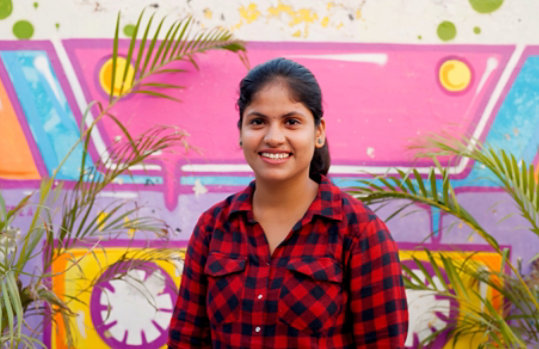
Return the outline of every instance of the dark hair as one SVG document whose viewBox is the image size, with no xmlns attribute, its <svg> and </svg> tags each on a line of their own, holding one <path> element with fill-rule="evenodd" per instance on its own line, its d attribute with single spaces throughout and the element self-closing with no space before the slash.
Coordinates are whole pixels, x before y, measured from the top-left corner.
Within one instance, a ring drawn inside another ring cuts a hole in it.
<svg viewBox="0 0 539 349">
<path fill-rule="evenodd" d="M 241 129 L 244 111 L 251 102 L 256 93 L 270 83 L 280 79 L 286 82 L 290 93 L 293 100 L 301 103 L 311 112 L 314 117 L 315 126 L 319 126 L 323 115 L 322 100 L 321 89 L 313 74 L 304 66 L 296 62 L 283 58 L 276 58 L 256 66 L 246 75 L 240 83 L 239 97 L 237 103 L 239 114 L 238 128 Z M 328 143 L 326 138 L 324 146 L 320 148 L 316 148 L 310 164 L 309 177 L 318 182 L 321 174 L 326 175 L 330 166 L 330 159 Z"/>
</svg>

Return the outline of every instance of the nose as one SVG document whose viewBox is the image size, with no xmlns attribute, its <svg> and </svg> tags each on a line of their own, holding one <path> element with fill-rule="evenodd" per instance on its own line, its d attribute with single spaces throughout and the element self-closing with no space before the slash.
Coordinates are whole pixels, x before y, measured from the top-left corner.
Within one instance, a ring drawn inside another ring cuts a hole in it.
<svg viewBox="0 0 539 349">
<path fill-rule="evenodd" d="M 267 131 L 264 138 L 265 143 L 269 146 L 277 146 L 281 144 L 285 141 L 285 137 L 284 133 L 282 129 L 278 124 L 274 123 L 272 123 L 267 129 Z"/>
</svg>

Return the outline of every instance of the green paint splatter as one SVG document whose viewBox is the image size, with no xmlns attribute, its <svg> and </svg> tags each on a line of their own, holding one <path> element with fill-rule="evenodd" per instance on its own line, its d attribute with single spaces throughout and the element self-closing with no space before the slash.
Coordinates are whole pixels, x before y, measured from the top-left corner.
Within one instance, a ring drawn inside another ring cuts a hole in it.
<svg viewBox="0 0 539 349">
<path fill-rule="evenodd" d="M 39 3 L 38 2 L 34 2 L 33 5 L 36 10 L 39 6 Z"/>
<path fill-rule="evenodd" d="M 473 32 L 476 34 L 480 34 L 481 32 L 481 28 L 477 26 L 473 28 Z"/>
<path fill-rule="evenodd" d="M 128 37 L 131 37 L 133 35 L 135 27 L 133 24 L 128 24 L 124 26 L 123 31 L 124 35 Z"/>
<path fill-rule="evenodd" d="M 0 19 L 4 19 L 10 16 L 13 10 L 12 0 L 0 0 Z"/>
<path fill-rule="evenodd" d="M 478 12 L 479 13 L 490 13 L 496 10 L 502 5 L 504 0 L 469 0 L 470 4 L 474 10 Z"/>
<path fill-rule="evenodd" d="M 422 36 L 420 34 L 419 36 L 418 34 L 417 39 L 422 40 Z"/>
<path fill-rule="evenodd" d="M 439 38 L 443 41 L 448 41 L 454 39 L 456 35 L 457 31 L 455 26 L 453 22 L 447 21 L 443 21 L 438 25 L 437 30 L 437 34 Z"/>
<path fill-rule="evenodd" d="M 58 31 L 60 27 L 60 23 L 55 23 L 55 27 Z"/>
<path fill-rule="evenodd" d="M 25 20 L 18 20 L 13 26 L 13 34 L 19 39 L 29 39 L 33 36 L 34 32 L 34 28 L 32 24 L 29 21 Z"/>
</svg>

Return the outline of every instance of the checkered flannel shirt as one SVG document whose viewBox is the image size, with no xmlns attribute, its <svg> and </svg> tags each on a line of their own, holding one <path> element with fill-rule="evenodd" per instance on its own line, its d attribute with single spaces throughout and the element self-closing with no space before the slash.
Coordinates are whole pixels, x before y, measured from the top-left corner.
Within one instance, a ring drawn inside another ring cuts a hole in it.
<svg viewBox="0 0 539 349">
<path fill-rule="evenodd" d="M 255 184 L 215 205 L 200 217 L 189 243 L 179 295 L 170 326 L 168 343 L 170 348 L 369 348 L 403 348 L 407 333 L 408 314 L 397 247 L 383 222 L 367 207 L 332 184 L 326 177 L 322 177 L 317 196 L 304 216 L 270 257 L 268 244 L 261 226 L 254 219 L 251 201 Z"/>
</svg>

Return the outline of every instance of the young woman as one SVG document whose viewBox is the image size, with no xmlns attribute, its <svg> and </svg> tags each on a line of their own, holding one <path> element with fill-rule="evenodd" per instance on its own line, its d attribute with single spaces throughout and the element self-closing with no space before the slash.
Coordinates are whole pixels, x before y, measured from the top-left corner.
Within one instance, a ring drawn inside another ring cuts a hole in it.
<svg viewBox="0 0 539 349">
<path fill-rule="evenodd" d="M 408 319 L 407 308 L 397 248 L 386 227 L 368 208 L 332 184 L 326 176 L 330 163 L 319 86 L 312 73 L 300 64 L 279 57 L 255 67 L 241 82 L 238 102 L 240 142 L 246 160 L 255 173 L 255 180 L 244 190 L 213 206 L 200 217 L 189 243 L 179 296 L 171 322 L 169 334 L 169 348 L 402 348 L 406 339 Z"/>
</svg>

